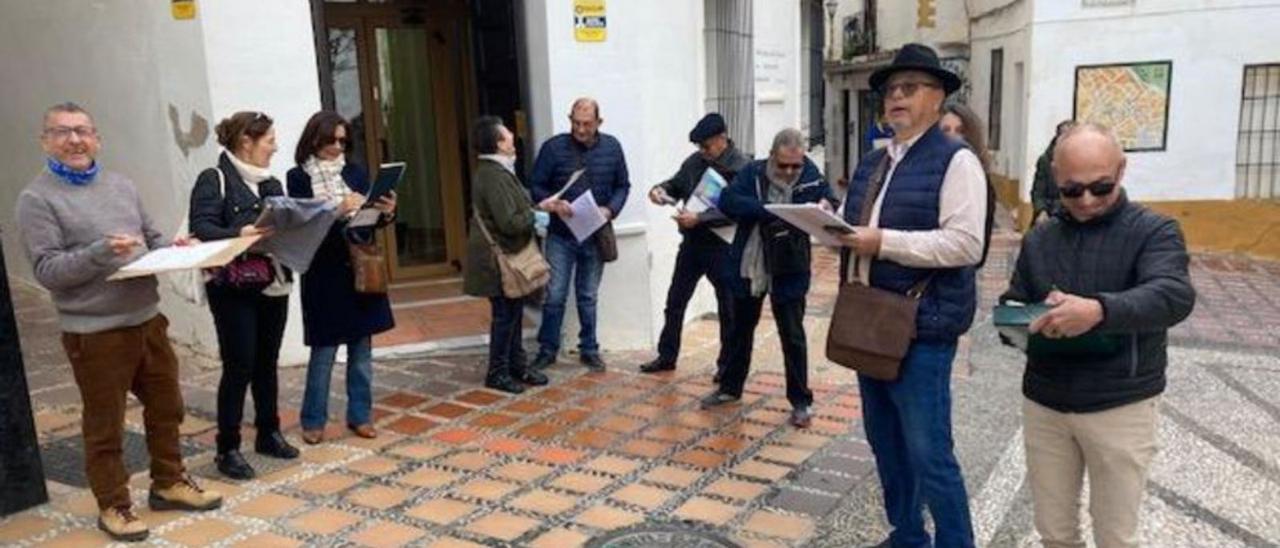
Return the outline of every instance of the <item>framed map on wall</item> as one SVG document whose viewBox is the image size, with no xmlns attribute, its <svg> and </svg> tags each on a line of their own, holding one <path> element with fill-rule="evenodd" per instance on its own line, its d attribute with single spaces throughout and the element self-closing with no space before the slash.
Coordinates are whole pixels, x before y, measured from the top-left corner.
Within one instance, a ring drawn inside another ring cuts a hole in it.
<svg viewBox="0 0 1280 548">
<path fill-rule="evenodd" d="M 1077 66 L 1075 74 L 1074 108 L 1073 117 L 1077 121 L 1099 123 L 1107 126 L 1113 130 L 1126 151 L 1164 151 L 1166 146 L 1171 75 L 1172 67 L 1170 61 Z"/>
</svg>

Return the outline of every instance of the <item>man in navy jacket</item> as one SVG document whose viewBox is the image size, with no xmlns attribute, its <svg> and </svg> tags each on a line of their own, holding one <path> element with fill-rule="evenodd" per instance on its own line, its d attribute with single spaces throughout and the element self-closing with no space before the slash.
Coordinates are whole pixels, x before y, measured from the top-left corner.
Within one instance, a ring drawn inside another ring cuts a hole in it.
<svg viewBox="0 0 1280 548">
<path fill-rule="evenodd" d="M 553 364 L 560 349 L 562 325 L 570 280 L 574 281 L 580 325 L 580 360 L 591 369 L 599 371 L 605 369 L 596 335 L 597 294 L 604 264 L 600 251 L 600 232 L 579 243 L 562 219 L 572 216 L 570 203 L 586 192 L 591 192 L 605 218 L 611 220 L 619 214 L 625 204 L 630 187 L 629 177 L 623 150 L 617 139 L 598 130 L 602 123 L 597 102 L 589 98 L 580 98 L 573 103 L 570 114 L 571 132 L 557 135 L 545 142 L 540 149 L 529 181 L 533 199 L 543 210 L 554 213 L 548 231 L 545 252 L 551 271 L 538 339 L 540 348 L 532 367 L 539 370 Z M 585 170 L 573 186 L 560 193 L 576 170 Z"/>
<path fill-rule="evenodd" d="M 707 408 L 739 401 L 749 372 L 754 332 L 759 322 L 765 294 L 769 295 L 783 350 L 787 397 L 793 408 L 790 420 L 795 427 L 807 428 L 811 421 L 809 409 L 814 399 L 807 383 L 807 346 L 803 323 L 806 296 L 810 283 L 810 241 L 807 233 L 786 223 L 765 209 L 767 203 L 819 203 L 830 209 L 836 200 L 815 164 L 806 157 L 803 134 L 794 129 L 784 129 L 775 136 L 769 158 L 752 162 L 742 169 L 721 196 L 720 210 L 738 224 L 729 260 L 736 276 L 731 276 L 730 284 L 733 295 L 733 345 L 717 390 L 702 399 L 702 407 Z"/>
</svg>

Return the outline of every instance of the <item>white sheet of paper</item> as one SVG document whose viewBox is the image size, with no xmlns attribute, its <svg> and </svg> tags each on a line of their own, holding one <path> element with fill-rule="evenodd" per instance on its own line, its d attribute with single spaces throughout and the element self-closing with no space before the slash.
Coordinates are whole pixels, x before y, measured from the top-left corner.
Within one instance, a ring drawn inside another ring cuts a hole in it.
<svg viewBox="0 0 1280 548">
<path fill-rule="evenodd" d="M 122 267 L 110 278 L 119 279 L 171 271 L 201 268 L 217 255 L 235 247 L 245 248 L 259 238 L 255 236 L 246 238 L 235 238 L 201 243 L 188 246 L 171 246 L 151 251 L 140 258 Z"/>
<path fill-rule="evenodd" d="M 829 226 L 843 226 L 851 229 L 855 228 L 833 213 L 823 210 L 816 204 L 765 204 L 766 210 L 781 218 L 788 223 L 810 234 L 822 245 L 837 247 L 841 246 L 840 240 L 833 234 L 827 231 L 824 227 Z"/>
<path fill-rule="evenodd" d="M 599 209 L 591 191 L 584 193 L 571 203 L 572 216 L 563 220 L 579 243 L 583 242 L 603 226 L 607 221 Z"/>
</svg>

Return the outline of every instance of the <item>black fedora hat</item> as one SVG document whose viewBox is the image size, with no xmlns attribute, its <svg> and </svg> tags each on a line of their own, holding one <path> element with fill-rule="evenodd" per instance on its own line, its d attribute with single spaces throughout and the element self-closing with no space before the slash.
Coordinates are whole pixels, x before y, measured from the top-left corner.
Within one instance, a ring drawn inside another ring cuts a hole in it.
<svg viewBox="0 0 1280 548">
<path fill-rule="evenodd" d="M 897 52 L 892 63 L 875 71 L 870 77 L 869 83 L 874 90 L 881 90 L 891 75 L 898 72 L 910 70 L 925 72 L 939 79 L 942 83 L 945 93 L 949 95 L 961 87 L 962 83 L 960 78 L 950 71 L 942 67 L 936 52 L 930 47 L 916 43 L 912 43 L 904 46 Z"/>
</svg>

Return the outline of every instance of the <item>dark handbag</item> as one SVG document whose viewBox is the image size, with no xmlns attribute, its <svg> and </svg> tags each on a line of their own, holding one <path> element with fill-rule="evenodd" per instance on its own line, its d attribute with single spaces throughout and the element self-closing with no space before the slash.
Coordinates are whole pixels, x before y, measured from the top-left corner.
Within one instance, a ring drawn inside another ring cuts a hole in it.
<svg viewBox="0 0 1280 548">
<path fill-rule="evenodd" d="M 616 236 L 613 226 L 612 221 L 609 221 L 598 230 L 595 235 L 595 240 L 602 262 L 609 263 L 618 259 L 618 252 Z"/>
<path fill-rule="evenodd" d="M 238 256 L 229 263 L 214 270 L 213 284 L 215 285 L 247 291 L 261 291 L 270 285 L 275 279 L 275 270 L 270 259 L 262 254 L 246 253 Z"/>
<path fill-rule="evenodd" d="M 850 271 L 846 277 L 848 281 L 840 286 L 829 329 L 826 350 L 827 357 L 830 361 L 877 380 L 893 381 L 898 379 L 902 363 L 916 334 L 916 319 L 919 302 L 932 277 L 921 280 L 906 295 L 862 284 L 856 275 L 859 258 L 850 251 Z M 868 222 L 872 208 L 884 183 L 888 161 L 887 154 L 874 173 L 864 196 L 858 225 L 863 225 Z"/>
<path fill-rule="evenodd" d="M 357 229 L 347 231 L 347 243 L 353 274 L 354 289 L 356 293 L 363 294 L 381 295 L 388 293 L 389 279 L 389 273 L 385 251 L 379 244 L 372 230 L 362 231 Z"/>
<path fill-rule="evenodd" d="M 273 283 L 275 276 L 275 269 L 269 257 L 255 253 L 242 253 L 227 264 L 209 271 L 211 275 L 210 283 L 216 286 L 225 287 L 245 291 L 261 291 Z M 227 192 L 225 175 L 220 168 L 214 167 L 219 181 L 219 192 L 224 201 L 223 211 L 225 219 Z"/>
</svg>

